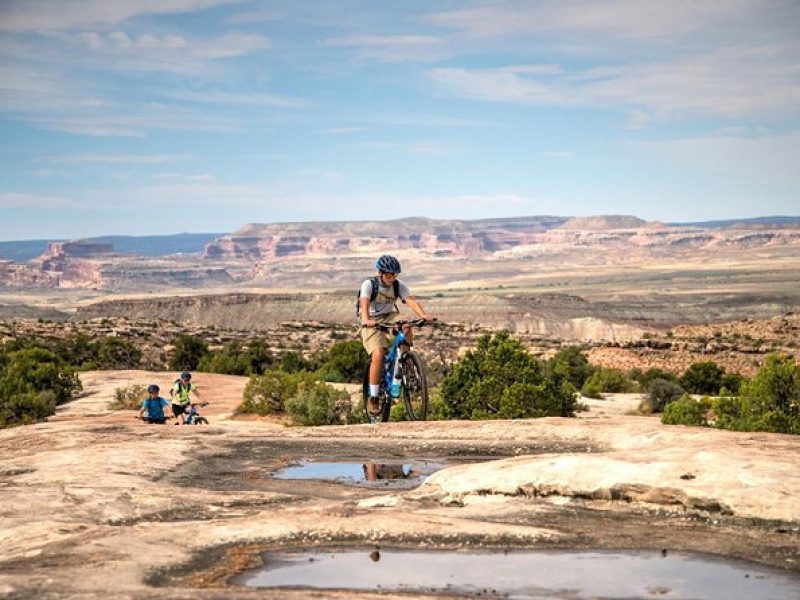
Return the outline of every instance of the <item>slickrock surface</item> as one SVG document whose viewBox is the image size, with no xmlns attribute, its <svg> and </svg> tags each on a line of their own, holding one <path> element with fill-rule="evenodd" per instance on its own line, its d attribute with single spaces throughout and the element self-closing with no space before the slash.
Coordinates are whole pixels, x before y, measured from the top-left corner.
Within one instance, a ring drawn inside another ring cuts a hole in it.
<svg viewBox="0 0 800 600">
<path fill-rule="evenodd" d="M 594 402 L 579 418 L 486 422 L 397 423 L 329 428 L 290 428 L 278 418 L 233 418 L 246 378 L 199 373 L 195 378 L 202 396 L 213 403 L 203 410 L 212 423 L 206 427 L 148 426 L 134 420 L 132 411 L 110 412 L 107 407 L 117 386 L 155 382 L 166 388 L 175 374 L 132 371 L 82 373 L 85 395 L 61 409 L 48 423 L 0 431 L 0 597 L 25 598 L 393 598 L 388 594 L 291 590 L 248 590 L 227 584 L 229 576 L 259 562 L 258 552 L 269 548 L 317 545 L 398 546 L 424 548 L 604 548 L 690 550 L 755 561 L 800 575 L 800 443 L 798 437 L 663 426 L 657 418 L 627 415 L 637 398 L 626 394 Z M 333 482 L 270 479 L 269 472 L 301 459 L 363 461 L 437 458 L 452 464 L 410 491 L 351 486 Z"/>
</svg>

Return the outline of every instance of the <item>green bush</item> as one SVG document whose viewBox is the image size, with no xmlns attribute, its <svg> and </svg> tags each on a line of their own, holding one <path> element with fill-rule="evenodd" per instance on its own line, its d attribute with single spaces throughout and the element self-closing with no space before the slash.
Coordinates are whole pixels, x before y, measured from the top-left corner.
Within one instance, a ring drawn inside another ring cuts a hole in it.
<svg viewBox="0 0 800 600">
<path fill-rule="evenodd" d="M 241 376 L 257 374 L 262 374 L 273 363 L 273 358 L 265 343 L 259 340 L 252 343 L 245 349 L 239 341 L 234 341 L 228 344 L 221 350 L 217 352 L 211 352 L 201 357 L 197 369 L 199 371 Z"/>
<path fill-rule="evenodd" d="M 669 403 L 681 397 L 685 392 L 681 386 L 671 381 L 659 378 L 656 378 L 650 382 L 645 402 L 643 402 L 640 408 L 650 412 L 661 413 Z"/>
<path fill-rule="evenodd" d="M 252 374 L 250 361 L 243 350 L 240 342 L 236 341 L 225 346 L 221 351 L 207 354 L 200 358 L 197 368 L 198 371 L 243 376 Z"/>
<path fill-rule="evenodd" d="M 56 404 L 55 395 L 50 391 L 37 392 L 29 391 L 15 394 L 5 398 L 0 398 L 0 428 L 31 424 L 44 420 L 55 413 Z"/>
<path fill-rule="evenodd" d="M 117 337 L 108 336 L 98 339 L 90 344 L 90 350 L 94 351 L 93 361 L 96 369 L 131 369 L 140 367 L 142 356 L 142 352 L 132 341 Z"/>
<path fill-rule="evenodd" d="M 619 393 L 632 392 L 635 386 L 633 382 L 627 378 L 624 372 L 617 368 L 600 367 L 586 380 L 581 391 L 582 395 L 593 398 L 600 398 L 603 393 Z"/>
<path fill-rule="evenodd" d="M 364 367 L 369 357 L 360 341 L 349 341 L 339 342 L 333 345 L 324 357 L 320 370 L 321 379 L 327 381 L 350 382 L 361 382 L 364 371 Z"/>
<path fill-rule="evenodd" d="M 170 369 L 178 371 L 192 371 L 197 369 L 200 363 L 201 359 L 209 353 L 207 343 L 202 339 L 191 335 L 180 334 L 173 342 L 174 349 L 169 364 Z"/>
<path fill-rule="evenodd" d="M 728 393 L 738 394 L 744 379 L 740 374 L 733 372 L 723 374 L 720 384 L 720 390 L 727 390 Z"/>
<path fill-rule="evenodd" d="M 575 389 L 581 389 L 585 383 L 592 375 L 595 372 L 596 368 L 589 364 L 588 360 L 578 347 L 573 346 L 569 346 L 558 351 L 555 356 L 548 361 L 547 366 L 547 372 L 553 373 L 566 379 L 572 384 Z"/>
<path fill-rule="evenodd" d="M 671 372 L 656 368 L 651 368 L 643 372 L 639 369 L 632 369 L 629 374 L 629 377 L 639 383 L 641 390 L 648 390 L 653 380 L 660 379 L 679 384 L 679 379 L 677 375 Z"/>
<path fill-rule="evenodd" d="M 263 415 L 284 411 L 286 402 L 298 393 L 300 387 L 312 383 L 316 380 L 315 375 L 308 373 L 288 373 L 278 370 L 272 370 L 260 375 L 252 375 L 244 388 L 243 400 L 237 410 L 241 413 L 249 413 Z"/>
<path fill-rule="evenodd" d="M 4 346 L 0 356 L 0 428 L 40 421 L 55 413 L 55 407 L 69 400 L 82 387 L 72 367 L 66 364 L 53 352 L 44 348 L 32 347 L 10 352 Z"/>
<path fill-rule="evenodd" d="M 349 394 L 345 391 L 336 389 L 322 382 L 316 382 L 312 384 L 300 386 L 296 394 L 286 402 L 286 410 L 291 415 L 293 424 L 305 426 L 332 425 L 347 424 L 353 417 L 353 409 Z"/>
<path fill-rule="evenodd" d="M 695 400 L 690 394 L 684 394 L 682 397 L 667 404 L 664 409 L 661 419 L 662 423 L 674 425 L 685 425 L 704 426 L 708 424 L 705 414 L 706 410 L 702 402 Z"/>
<path fill-rule="evenodd" d="M 289 351 L 282 354 L 278 362 L 278 368 L 282 371 L 289 373 L 298 373 L 304 371 L 308 371 L 312 370 L 312 362 L 303 357 L 302 353 L 295 351 Z"/>
<path fill-rule="evenodd" d="M 115 388 L 114 399 L 108 407 L 112 410 L 130 410 L 139 409 L 144 401 L 148 396 L 147 390 L 144 385 L 135 384 L 122 388 Z"/>
<path fill-rule="evenodd" d="M 564 374 L 552 373 L 545 377 L 542 366 L 524 347 L 519 341 L 510 339 L 508 331 L 493 335 L 486 335 L 480 338 L 476 349 L 467 352 L 444 379 L 441 386 L 441 395 L 443 399 L 442 416 L 449 419 L 491 419 L 548 416 L 573 416 L 577 407 L 575 390 Z"/>
<path fill-rule="evenodd" d="M 721 367 L 712 361 L 694 363 L 688 367 L 680 379 L 680 384 L 686 391 L 696 394 L 706 394 L 717 395 L 722 385 L 722 379 L 725 374 L 725 369 Z"/>
<path fill-rule="evenodd" d="M 771 354 L 751 381 L 744 381 L 741 386 L 740 395 L 736 397 L 726 391 L 714 402 L 713 411 L 716 418 L 715 426 L 725 429 L 744 431 L 767 431 L 771 432 L 800 434 L 800 369 L 791 358 L 781 354 Z"/>
</svg>

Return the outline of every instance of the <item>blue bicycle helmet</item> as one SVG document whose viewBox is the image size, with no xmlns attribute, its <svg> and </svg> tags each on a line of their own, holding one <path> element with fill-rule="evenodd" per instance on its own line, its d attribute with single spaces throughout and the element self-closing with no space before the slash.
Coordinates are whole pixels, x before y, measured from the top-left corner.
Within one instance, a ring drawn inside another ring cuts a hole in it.
<svg viewBox="0 0 800 600">
<path fill-rule="evenodd" d="M 148 393 L 154 393 L 152 392 L 158 393 L 160 390 L 159 386 L 155 384 L 150 384 L 147 389 Z"/>
<path fill-rule="evenodd" d="M 191 380 L 192 376 L 190 372 L 185 371 L 180 374 L 180 379 L 185 380 Z"/>
<path fill-rule="evenodd" d="M 376 269 L 381 272 L 386 273 L 392 273 L 397 274 L 401 273 L 401 266 L 399 261 L 395 257 L 388 255 L 382 255 L 376 262 Z"/>
</svg>

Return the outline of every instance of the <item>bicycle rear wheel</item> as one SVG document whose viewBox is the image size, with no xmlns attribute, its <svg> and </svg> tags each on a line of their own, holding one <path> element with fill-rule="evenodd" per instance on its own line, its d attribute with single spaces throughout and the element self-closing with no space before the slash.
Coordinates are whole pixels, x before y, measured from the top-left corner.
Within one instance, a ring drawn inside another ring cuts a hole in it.
<svg viewBox="0 0 800 600">
<path fill-rule="evenodd" d="M 384 422 L 388 422 L 391 408 L 391 403 L 387 401 L 387 396 L 384 385 L 381 385 L 380 395 L 379 393 L 380 409 L 379 414 L 375 416 L 370 415 L 368 407 L 368 402 L 370 395 L 370 383 L 369 379 L 370 369 L 370 362 L 367 362 L 362 381 L 362 402 L 363 410 L 368 422 L 372 423 L 380 421 Z"/>
<path fill-rule="evenodd" d="M 425 420 L 427 415 L 428 405 L 428 390 L 423 367 L 420 358 L 413 352 L 408 352 L 401 359 L 403 374 L 403 397 L 407 415 L 409 420 Z"/>
</svg>

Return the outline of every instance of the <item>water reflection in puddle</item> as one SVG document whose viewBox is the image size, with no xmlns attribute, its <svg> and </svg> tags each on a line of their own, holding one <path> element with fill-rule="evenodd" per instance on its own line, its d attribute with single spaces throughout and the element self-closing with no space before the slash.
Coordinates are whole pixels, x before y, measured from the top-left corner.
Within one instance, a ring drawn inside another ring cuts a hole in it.
<svg viewBox="0 0 800 600">
<path fill-rule="evenodd" d="M 413 463 L 389 462 L 328 462 L 302 461 L 274 472 L 269 476 L 279 479 L 313 479 L 330 480 L 353 485 L 404 487 L 412 487 L 418 485 L 429 475 L 445 466 L 443 462 L 429 461 L 421 461 Z"/>
<path fill-rule="evenodd" d="M 674 599 L 701 598 L 709 600 L 796 600 L 800 593 L 800 577 L 742 562 L 728 562 L 701 555 L 680 553 L 640 552 L 517 551 L 505 553 L 466 553 L 450 551 L 362 550 L 334 550 L 299 551 L 264 555 L 265 567 L 239 576 L 235 583 L 250 587 L 302 587 L 327 589 L 375 590 L 405 592 L 448 592 L 494 598 L 553 598 L 575 600 L 593 598 L 653 598 Z"/>
</svg>

